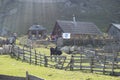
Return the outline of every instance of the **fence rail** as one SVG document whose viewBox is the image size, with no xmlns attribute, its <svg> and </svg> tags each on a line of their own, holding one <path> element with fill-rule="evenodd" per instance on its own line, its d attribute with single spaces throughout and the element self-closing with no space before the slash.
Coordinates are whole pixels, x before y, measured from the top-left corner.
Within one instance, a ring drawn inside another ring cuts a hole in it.
<svg viewBox="0 0 120 80">
<path fill-rule="evenodd" d="M 35 51 L 37 50 L 33 50 L 30 48 L 28 49 L 24 47 L 23 48 L 17 47 L 19 46 L 14 46 L 11 51 L 11 57 L 15 57 L 17 60 L 20 59 L 23 61 L 28 62 L 28 63 L 42 66 L 55 68 L 59 69 L 63 69 L 68 70 L 68 69 L 73 70 L 89 70 L 91 72 L 102 72 L 104 74 L 113 74 L 113 76 L 116 72 L 120 71 L 120 57 L 118 53 L 116 58 L 116 55 L 112 54 L 113 55 L 108 55 L 104 54 L 104 56 L 102 53 L 95 51 L 96 52 L 92 51 L 89 51 L 89 50 L 78 53 L 80 54 L 75 54 L 68 58 L 69 57 L 63 56 L 47 56 L 44 54 L 40 54 L 42 53 Z"/>
<path fill-rule="evenodd" d="M 26 80 L 44 80 L 44 79 L 36 77 L 37 76 L 31 75 L 27 72 L 26 73 Z"/>
<path fill-rule="evenodd" d="M 120 71 L 120 66 L 119 68 L 120 65 L 118 64 L 120 61 L 117 61 L 115 56 L 113 55 L 114 56 L 110 56 L 113 58 L 109 60 L 108 58 L 110 58 L 109 54 L 108 56 L 104 56 L 103 55 L 102 60 L 98 60 L 95 56 L 89 57 L 84 55 L 86 54 L 81 53 L 83 54 L 72 55 L 71 58 L 71 59 L 69 63 L 66 68 L 66 71 L 69 67 L 70 70 L 79 70 L 77 69 L 82 70 L 89 70 L 91 72 L 102 72 L 104 74 L 110 74 L 114 75 L 114 73 L 117 73 L 115 72 Z"/>
<path fill-rule="evenodd" d="M 22 77 L 12 76 L 4 75 L 0 75 L 0 80 L 45 80 L 43 79 L 30 74 L 28 74 L 27 70 L 26 72 L 26 77 Z"/>
<path fill-rule="evenodd" d="M 22 47 L 24 48 L 19 48 L 18 46 L 14 46 L 11 53 L 11 57 L 15 57 L 17 60 L 20 59 L 24 62 L 28 62 L 28 63 L 42 66 L 49 67 L 54 67 L 59 69 L 63 69 L 64 64 L 66 59 L 66 56 L 47 56 L 44 54 L 39 53 L 41 52 L 36 52 L 36 50 L 32 50 L 30 47 L 29 49 Z"/>
</svg>

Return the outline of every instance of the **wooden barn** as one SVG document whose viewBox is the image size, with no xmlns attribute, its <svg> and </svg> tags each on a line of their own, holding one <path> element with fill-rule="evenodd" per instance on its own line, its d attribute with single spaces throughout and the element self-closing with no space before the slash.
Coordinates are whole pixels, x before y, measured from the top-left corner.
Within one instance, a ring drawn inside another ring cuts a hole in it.
<svg viewBox="0 0 120 80">
<path fill-rule="evenodd" d="M 46 33 L 46 29 L 40 25 L 34 25 L 30 27 L 28 31 L 28 38 L 31 39 L 39 39 L 44 38 L 44 37 Z"/>
<path fill-rule="evenodd" d="M 119 40 L 120 40 L 120 24 L 117 24 L 114 23 L 110 24 L 110 25 L 107 31 L 108 35 L 112 36 L 114 39 Z"/>
<path fill-rule="evenodd" d="M 67 21 L 57 20 L 54 27 L 51 35 L 53 39 L 57 38 L 62 36 L 63 33 L 70 33 L 71 35 L 71 40 L 73 38 L 77 38 L 75 39 L 79 38 L 79 39 L 84 37 L 93 36 L 91 37 L 96 36 L 102 35 L 102 33 L 94 23 L 90 22 L 81 22 L 71 21 Z"/>
</svg>

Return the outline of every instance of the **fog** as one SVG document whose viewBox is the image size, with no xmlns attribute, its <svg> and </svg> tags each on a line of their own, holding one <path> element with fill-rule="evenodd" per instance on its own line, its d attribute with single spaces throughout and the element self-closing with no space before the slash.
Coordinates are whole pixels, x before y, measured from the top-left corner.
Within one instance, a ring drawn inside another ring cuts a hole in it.
<svg viewBox="0 0 120 80">
<path fill-rule="evenodd" d="M 106 30 L 109 25 L 109 24 L 114 22 L 119 23 L 120 21 L 119 9 L 120 10 L 119 2 L 112 0 L 107 0 L 103 1 L 99 0 L 75 0 L 76 1 L 80 3 L 74 3 L 74 0 L 6 0 L 0 0 L 0 27 L 1 29 L 4 28 L 12 32 L 16 32 L 19 34 L 27 34 L 28 28 L 34 24 L 36 24 L 36 23 L 43 26 L 43 27 L 47 28 L 48 33 L 50 33 L 52 30 L 55 24 L 56 20 L 67 20 L 71 21 L 74 13 L 77 22 L 78 21 L 83 21 L 92 22 L 96 24 L 102 31 L 106 31 Z"/>
<path fill-rule="evenodd" d="M 58 12 L 59 8 L 58 10 L 59 7 L 56 5 L 63 4 L 61 3 L 65 0 L 20 0 L 14 4 L 15 6 L 14 8 L 9 11 L 8 10 L 8 15 L 5 16 L 4 23 L 4 27 L 8 29 L 9 30 L 17 32 L 20 34 L 26 34 L 29 27 L 32 26 L 32 25 L 37 23 L 38 24 L 43 25 L 43 27 L 47 27 L 49 31 L 50 30 L 51 30 L 54 25 L 56 20 L 57 20 L 58 17 L 61 17 L 61 15 L 59 15 L 59 10 Z"/>
</svg>

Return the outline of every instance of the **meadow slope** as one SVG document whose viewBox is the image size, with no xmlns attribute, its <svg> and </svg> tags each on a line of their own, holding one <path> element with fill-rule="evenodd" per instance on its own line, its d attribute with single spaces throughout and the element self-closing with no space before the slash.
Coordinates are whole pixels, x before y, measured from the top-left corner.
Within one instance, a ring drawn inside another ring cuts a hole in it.
<svg viewBox="0 0 120 80">
<path fill-rule="evenodd" d="M 9 75 L 16 76 L 20 76 L 24 77 L 25 76 L 25 72 L 27 71 L 31 74 L 45 79 L 46 80 L 120 80 L 120 77 L 115 77 L 106 75 L 102 75 L 93 73 L 78 71 L 69 71 L 54 69 L 41 66 L 37 66 L 28 64 L 29 63 L 21 62 L 19 59 L 18 61 L 13 58 L 9 57 L 11 56 L 5 55 L 0 55 L 0 74 Z"/>
</svg>

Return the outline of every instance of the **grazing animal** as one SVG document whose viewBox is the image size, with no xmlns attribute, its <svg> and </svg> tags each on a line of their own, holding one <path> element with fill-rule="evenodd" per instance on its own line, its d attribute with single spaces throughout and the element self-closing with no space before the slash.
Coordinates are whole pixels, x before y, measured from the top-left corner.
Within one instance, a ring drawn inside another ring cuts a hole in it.
<svg viewBox="0 0 120 80">
<path fill-rule="evenodd" d="M 50 54 L 51 56 L 55 54 L 55 50 L 52 46 L 50 49 Z"/>
<path fill-rule="evenodd" d="M 62 51 L 61 51 L 56 48 L 51 47 L 50 49 L 50 53 L 51 57 L 53 55 L 61 55 L 62 53 Z"/>
<path fill-rule="evenodd" d="M 59 50 L 56 50 L 55 53 L 55 55 L 61 55 L 63 53 Z"/>
</svg>

